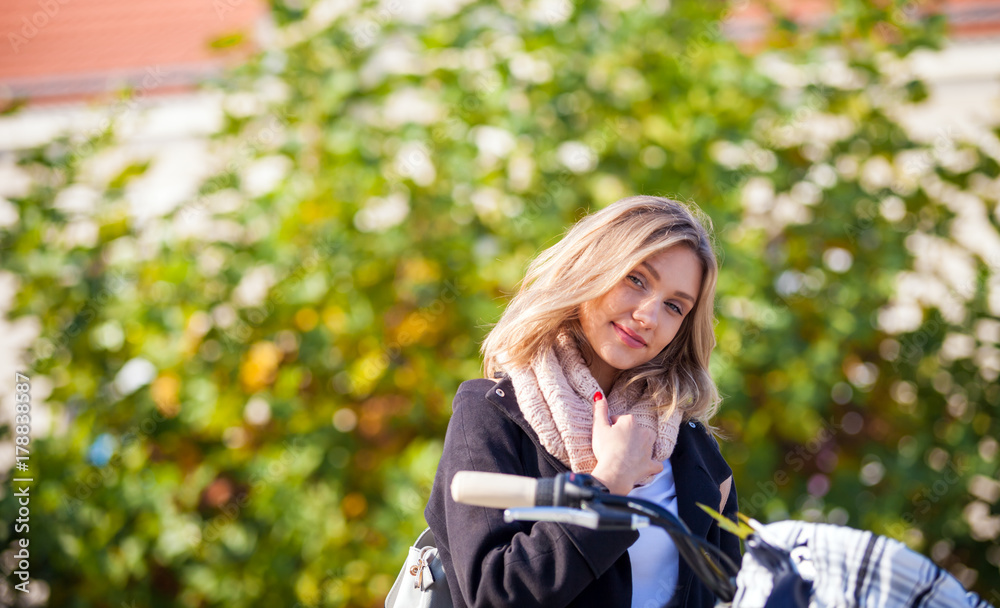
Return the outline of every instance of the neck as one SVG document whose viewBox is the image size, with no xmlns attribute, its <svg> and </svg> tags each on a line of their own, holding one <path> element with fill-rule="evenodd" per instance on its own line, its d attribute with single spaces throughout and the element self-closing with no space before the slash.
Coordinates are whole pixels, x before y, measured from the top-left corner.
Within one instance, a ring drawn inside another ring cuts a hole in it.
<svg viewBox="0 0 1000 608">
<path fill-rule="evenodd" d="M 589 345 L 584 345 L 583 348 L 586 353 L 586 357 L 590 362 L 588 366 L 591 373 L 599 385 L 605 396 L 609 394 L 612 387 L 618 376 L 622 371 L 609 365 L 592 350 Z"/>
</svg>

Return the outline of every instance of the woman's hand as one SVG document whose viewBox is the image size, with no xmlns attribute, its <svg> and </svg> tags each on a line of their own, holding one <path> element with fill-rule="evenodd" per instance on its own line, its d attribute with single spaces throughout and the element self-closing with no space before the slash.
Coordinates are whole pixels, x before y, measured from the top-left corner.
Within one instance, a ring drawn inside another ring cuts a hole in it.
<svg viewBox="0 0 1000 608">
<path fill-rule="evenodd" d="M 591 474 L 614 493 L 623 495 L 631 491 L 638 481 L 662 471 L 663 464 L 652 459 L 652 450 L 656 435 L 655 430 L 637 425 L 631 415 L 616 416 L 614 420 L 609 418 L 607 402 L 602 393 L 598 393 L 599 397 L 594 404 L 594 420 L 592 438 L 593 450 L 598 463 Z"/>
</svg>

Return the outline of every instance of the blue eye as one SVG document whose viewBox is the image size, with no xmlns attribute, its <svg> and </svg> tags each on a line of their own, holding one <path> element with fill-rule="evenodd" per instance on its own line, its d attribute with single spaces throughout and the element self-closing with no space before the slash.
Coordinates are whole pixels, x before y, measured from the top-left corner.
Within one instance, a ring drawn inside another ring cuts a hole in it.
<svg viewBox="0 0 1000 608">
<path fill-rule="evenodd" d="M 683 315 L 683 310 L 677 304 L 667 301 L 669 302 L 664 302 L 665 305 L 679 315 Z M 633 284 L 639 287 L 644 287 L 644 285 L 639 277 L 633 274 L 629 274 L 626 278 L 630 280 Z"/>
</svg>

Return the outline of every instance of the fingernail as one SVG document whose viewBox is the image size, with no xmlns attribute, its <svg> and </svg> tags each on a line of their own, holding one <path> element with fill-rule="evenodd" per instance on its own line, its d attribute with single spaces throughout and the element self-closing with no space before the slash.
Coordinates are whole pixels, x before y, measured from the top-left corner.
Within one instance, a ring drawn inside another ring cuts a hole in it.
<svg viewBox="0 0 1000 608">
<path fill-rule="evenodd" d="M 594 393 L 593 399 L 595 403 L 602 398 L 602 394 L 601 391 L 598 391 Z"/>
</svg>

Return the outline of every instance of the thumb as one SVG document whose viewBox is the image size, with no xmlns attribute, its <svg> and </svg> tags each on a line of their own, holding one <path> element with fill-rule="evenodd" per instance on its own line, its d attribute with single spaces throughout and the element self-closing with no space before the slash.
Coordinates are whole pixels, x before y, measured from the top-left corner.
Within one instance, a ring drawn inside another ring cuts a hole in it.
<svg viewBox="0 0 1000 608">
<path fill-rule="evenodd" d="M 594 426 L 609 427 L 610 423 L 608 413 L 607 402 L 601 390 L 594 393 Z"/>
<path fill-rule="evenodd" d="M 662 463 L 651 459 L 647 468 L 647 475 L 656 475 L 663 471 L 664 467 Z"/>
</svg>

